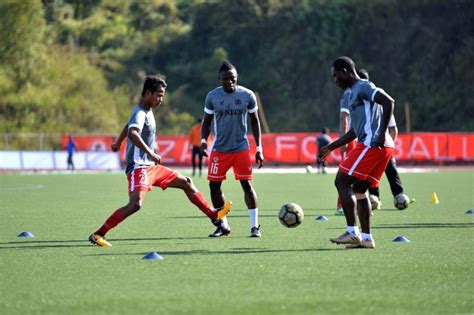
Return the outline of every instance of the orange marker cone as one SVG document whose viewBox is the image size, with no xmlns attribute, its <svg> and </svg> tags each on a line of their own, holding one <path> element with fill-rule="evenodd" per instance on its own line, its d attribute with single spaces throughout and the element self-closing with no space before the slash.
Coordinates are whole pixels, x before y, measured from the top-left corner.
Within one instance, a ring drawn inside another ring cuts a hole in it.
<svg viewBox="0 0 474 315">
<path fill-rule="evenodd" d="M 436 193 L 434 191 L 431 198 L 431 203 L 434 204 L 439 204 L 439 200 Z"/>
</svg>

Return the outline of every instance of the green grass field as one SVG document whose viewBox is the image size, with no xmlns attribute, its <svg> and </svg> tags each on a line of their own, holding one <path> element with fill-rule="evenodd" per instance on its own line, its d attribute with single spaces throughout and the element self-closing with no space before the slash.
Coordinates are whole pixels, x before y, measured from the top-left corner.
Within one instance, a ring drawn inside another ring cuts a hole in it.
<svg viewBox="0 0 474 315">
<path fill-rule="evenodd" d="M 229 218 L 233 231 L 230 238 L 209 239 L 207 235 L 214 230 L 207 219 L 191 205 L 181 191 L 156 189 L 148 194 L 143 209 L 107 234 L 114 247 L 102 248 L 91 246 L 86 239 L 112 212 L 127 201 L 126 180 L 123 174 L 22 175 L 1 175 L 0 250 L 0 314 L 273 314 L 454 314 L 474 312 L 474 215 L 465 214 L 465 210 L 474 209 L 474 170 L 452 171 L 422 174 L 401 174 L 406 193 L 418 201 L 404 211 L 395 210 L 386 180 L 381 184 L 383 208 L 373 215 L 373 233 L 377 246 L 376 250 L 347 250 L 343 247 L 331 244 L 328 239 L 344 232 L 345 218 L 333 216 L 336 193 L 333 183 L 334 175 L 294 174 L 255 174 L 255 184 L 260 200 L 260 220 L 263 238 L 249 239 L 249 221 L 240 186 L 231 175 L 223 187 L 227 197 L 235 202 Z M 289 201 L 297 202 L 306 210 L 303 225 L 288 230 L 279 223 L 277 216 L 280 206 Z M 209 193 L 206 179 L 195 179 L 195 183 L 208 198 Z M 165 260 L 142 260 L 145 253 L 157 251 Z M 400 235 L 406 236 L 412 243 L 393 243 L 393 239 Z M 31 231 L 35 238 L 17 238 L 21 231 Z M 440 205 L 430 204 L 433 191 L 438 194 Z M 317 215 L 326 215 L 330 221 L 314 221 Z"/>
</svg>

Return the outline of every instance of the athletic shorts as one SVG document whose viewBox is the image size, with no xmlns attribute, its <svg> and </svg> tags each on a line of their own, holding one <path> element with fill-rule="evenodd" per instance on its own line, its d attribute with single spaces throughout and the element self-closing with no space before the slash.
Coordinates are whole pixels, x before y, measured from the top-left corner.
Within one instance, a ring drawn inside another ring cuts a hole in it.
<svg viewBox="0 0 474 315">
<path fill-rule="evenodd" d="M 345 152 L 341 151 L 340 152 L 341 158 L 341 162 L 345 160 L 349 154 L 351 150 L 355 147 L 356 141 L 352 141 L 347 144 L 346 150 Z"/>
<path fill-rule="evenodd" d="M 209 159 L 208 172 L 208 181 L 222 181 L 226 179 L 226 173 L 232 166 L 236 181 L 237 180 L 252 180 L 252 164 L 249 150 L 239 151 L 241 152 L 229 153 L 225 153 L 214 151 L 212 151 Z"/>
<path fill-rule="evenodd" d="M 178 173 L 164 166 L 160 165 L 154 165 L 149 167 L 143 168 L 138 168 L 134 170 L 129 174 L 127 174 L 128 182 L 128 192 L 130 193 L 133 191 L 148 191 L 152 190 L 152 186 L 156 186 L 161 187 L 162 190 L 165 190 L 171 181 L 173 181 L 178 175 Z"/>
<path fill-rule="evenodd" d="M 395 149 L 386 147 L 382 148 L 372 147 L 368 147 L 360 143 L 356 143 L 355 147 L 350 151 L 346 159 L 342 161 L 339 167 L 339 171 L 361 180 L 365 180 L 370 182 L 372 187 L 377 187 L 388 163 L 392 157 L 394 150 Z"/>
</svg>

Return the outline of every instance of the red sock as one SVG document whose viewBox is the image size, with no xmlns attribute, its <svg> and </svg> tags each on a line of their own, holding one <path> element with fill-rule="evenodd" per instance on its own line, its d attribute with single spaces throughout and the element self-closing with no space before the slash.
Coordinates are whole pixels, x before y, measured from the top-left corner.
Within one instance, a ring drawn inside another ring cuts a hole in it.
<svg viewBox="0 0 474 315">
<path fill-rule="evenodd" d="M 342 207 L 341 201 L 339 197 L 338 196 L 337 203 L 337 208 L 335 209 L 341 209 Z"/>
<path fill-rule="evenodd" d="M 105 235 L 108 231 L 116 226 L 125 219 L 125 218 L 120 211 L 121 210 L 116 210 L 105 222 L 95 233 L 101 236 L 105 236 Z"/>
<path fill-rule="evenodd" d="M 212 210 L 209 204 L 200 192 L 197 192 L 190 198 L 189 199 L 192 203 L 198 207 L 203 213 L 211 219 L 215 220 L 216 218 L 216 212 Z"/>
</svg>

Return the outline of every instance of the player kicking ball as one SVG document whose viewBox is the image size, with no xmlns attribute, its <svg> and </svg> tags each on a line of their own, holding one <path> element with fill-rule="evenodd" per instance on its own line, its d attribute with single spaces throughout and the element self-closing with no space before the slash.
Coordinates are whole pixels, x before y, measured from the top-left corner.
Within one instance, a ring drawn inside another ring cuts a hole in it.
<svg viewBox="0 0 474 315">
<path fill-rule="evenodd" d="M 232 202 L 228 201 L 219 209 L 213 209 L 198 190 L 190 178 L 182 175 L 162 165 L 160 155 L 156 153 L 156 126 L 153 109 L 159 107 L 162 102 L 167 84 L 164 80 L 156 76 L 147 76 L 144 83 L 141 100 L 133 109 L 128 123 L 123 129 L 117 140 L 112 146 L 112 151 L 118 151 L 123 140 L 127 137 L 126 160 L 126 171 L 128 182 L 129 202 L 114 212 L 97 231 L 90 235 L 89 240 L 94 244 L 104 247 L 112 246 L 105 236 L 109 230 L 115 227 L 129 216 L 138 211 L 143 204 L 146 192 L 150 191 L 152 186 L 157 186 L 164 190 L 169 187 L 183 190 L 189 200 L 214 222 L 219 221 L 228 214 L 232 206 Z"/>
<path fill-rule="evenodd" d="M 341 236 L 329 239 L 334 244 L 345 244 L 347 248 L 375 248 L 375 243 L 371 233 L 371 204 L 367 195 L 368 187 L 378 187 L 382 175 L 394 152 L 394 142 L 388 133 L 389 120 L 393 114 L 394 100 L 381 89 L 377 88 L 371 81 L 361 80 L 356 72 L 354 63 L 349 57 L 339 57 L 332 64 L 331 72 L 335 84 L 343 90 L 350 89 L 350 93 L 348 106 L 350 114 L 351 126 L 348 132 L 340 138 L 321 149 L 318 156 L 320 160 L 325 160 L 331 151 L 357 139 L 356 145 L 348 154 L 347 158 L 341 162 L 336 177 L 335 184 L 338 190 L 347 225 L 346 230 Z M 356 221 L 356 211 L 359 217 L 362 233 L 360 233 Z"/>
</svg>

